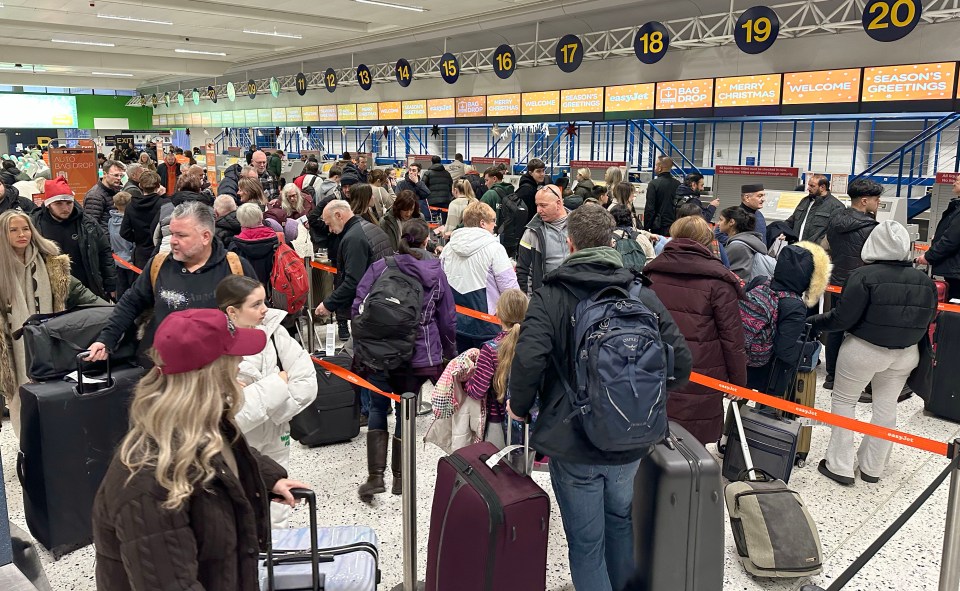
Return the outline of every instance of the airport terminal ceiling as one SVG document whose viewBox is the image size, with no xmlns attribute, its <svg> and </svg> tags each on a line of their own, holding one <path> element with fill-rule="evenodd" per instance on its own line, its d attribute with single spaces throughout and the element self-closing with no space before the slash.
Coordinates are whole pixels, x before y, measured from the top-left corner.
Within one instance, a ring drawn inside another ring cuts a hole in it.
<svg viewBox="0 0 960 591">
<path fill-rule="evenodd" d="M 114 0 L 107 2 L 40 0 L 6 0 L 0 10 L 0 33 L 6 40 L 0 83 L 81 87 L 108 84 L 113 88 L 167 89 L 320 70 L 430 56 L 556 37 L 568 33 L 582 34 L 639 25 L 651 20 L 672 21 L 700 16 L 709 28 L 712 15 L 744 10 L 755 3 L 747 0 L 660 1 L 588 0 L 578 2 L 493 0 L 481 3 L 453 3 L 442 0 L 414 0 L 395 4 L 423 8 L 423 12 L 353 0 L 333 0 L 320 6 L 296 0 L 216 2 L 209 0 Z M 633 77 L 652 80 L 714 75 L 752 73 L 954 59 L 960 54 L 960 42 L 952 32 L 960 15 L 959 0 L 924 1 L 924 20 L 910 36 L 890 46 L 869 40 L 859 27 L 824 28 L 794 32 L 802 39 L 790 39 L 792 26 L 860 19 L 854 0 L 813 0 L 777 10 L 783 23 L 780 41 L 769 51 L 756 57 L 740 53 L 731 45 L 671 51 L 658 65 L 646 66 L 628 56 L 591 63 L 569 78 Z M 530 90 L 545 85 L 540 76 L 525 72 L 502 86 L 507 90 Z M 560 79 L 566 76 L 551 67 L 553 86 L 576 86 Z M 809 9 L 791 22 L 787 19 L 806 3 Z M 937 24 L 926 23 L 929 14 Z"/>
</svg>

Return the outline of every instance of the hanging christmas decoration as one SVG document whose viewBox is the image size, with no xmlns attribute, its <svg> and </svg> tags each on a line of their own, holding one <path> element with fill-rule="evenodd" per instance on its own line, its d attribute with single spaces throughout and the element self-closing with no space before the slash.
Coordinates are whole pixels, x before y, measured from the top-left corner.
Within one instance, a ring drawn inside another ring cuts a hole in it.
<svg viewBox="0 0 960 591">
<path fill-rule="evenodd" d="M 431 136 L 434 138 L 439 138 L 440 134 L 440 129 L 439 125 L 434 124 L 431 131 Z"/>
<path fill-rule="evenodd" d="M 577 136 L 578 130 L 577 126 L 573 123 L 569 123 L 566 129 L 566 135 L 571 137 L 576 136 Z"/>
</svg>

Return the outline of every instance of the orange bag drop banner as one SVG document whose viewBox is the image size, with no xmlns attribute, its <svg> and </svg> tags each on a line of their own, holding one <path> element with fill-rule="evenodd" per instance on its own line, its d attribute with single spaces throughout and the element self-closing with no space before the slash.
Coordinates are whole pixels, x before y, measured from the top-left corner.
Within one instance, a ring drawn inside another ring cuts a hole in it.
<svg viewBox="0 0 960 591">
<path fill-rule="evenodd" d="M 78 202 L 82 204 L 84 195 L 99 182 L 96 148 L 91 140 L 80 140 L 76 148 L 56 147 L 51 146 L 49 149 L 51 174 L 55 176 L 62 176 L 66 179 Z"/>
</svg>

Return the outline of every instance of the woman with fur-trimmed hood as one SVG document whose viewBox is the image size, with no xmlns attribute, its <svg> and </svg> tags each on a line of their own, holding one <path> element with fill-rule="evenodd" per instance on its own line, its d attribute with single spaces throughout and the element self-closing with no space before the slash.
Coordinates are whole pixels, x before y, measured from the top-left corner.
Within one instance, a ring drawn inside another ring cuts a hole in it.
<svg viewBox="0 0 960 591">
<path fill-rule="evenodd" d="M 747 387 L 775 395 L 783 395 L 792 379 L 792 374 L 803 348 L 802 338 L 807 317 L 807 310 L 817 305 L 827 287 L 832 267 L 828 254 L 818 245 L 804 240 L 784 248 L 779 255 L 771 284 L 772 291 L 792 293 L 799 297 L 779 297 L 778 318 L 775 332 L 774 355 L 767 365 L 760 367 L 748 367 Z M 775 366 L 777 374 L 769 390 L 770 372 Z"/>
<path fill-rule="evenodd" d="M 12 339 L 13 333 L 21 328 L 26 320 L 34 314 L 46 314 L 63 311 L 84 304 L 103 302 L 70 274 L 70 260 L 68 255 L 62 255 L 56 243 L 42 237 L 28 215 L 19 210 L 10 210 L 0 215 L 0 228 L 6 233 L 6 240 L 0 240 L 0 319 L 3 331 L 0 337 L 0 386 L 9 409 L 14 433 L 19 437 L 20 415 L 19 387 L 28 382 L 23 339 Z"/>
</svg>

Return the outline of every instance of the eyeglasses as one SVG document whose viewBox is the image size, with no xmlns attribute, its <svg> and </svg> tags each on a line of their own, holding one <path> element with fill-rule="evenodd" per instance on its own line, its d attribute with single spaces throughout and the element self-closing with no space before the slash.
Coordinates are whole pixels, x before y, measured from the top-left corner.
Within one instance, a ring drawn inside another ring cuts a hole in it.
<svg viewBox="0 0 960 591">
<path fill-rule="evenodd" d="M 555 195 L 558 199 L 562 199 L 561 195 L 556 192 L 553 188 L 553 187 L 548 185 L 544 187 L 546 189 Z"/>
</svg>

